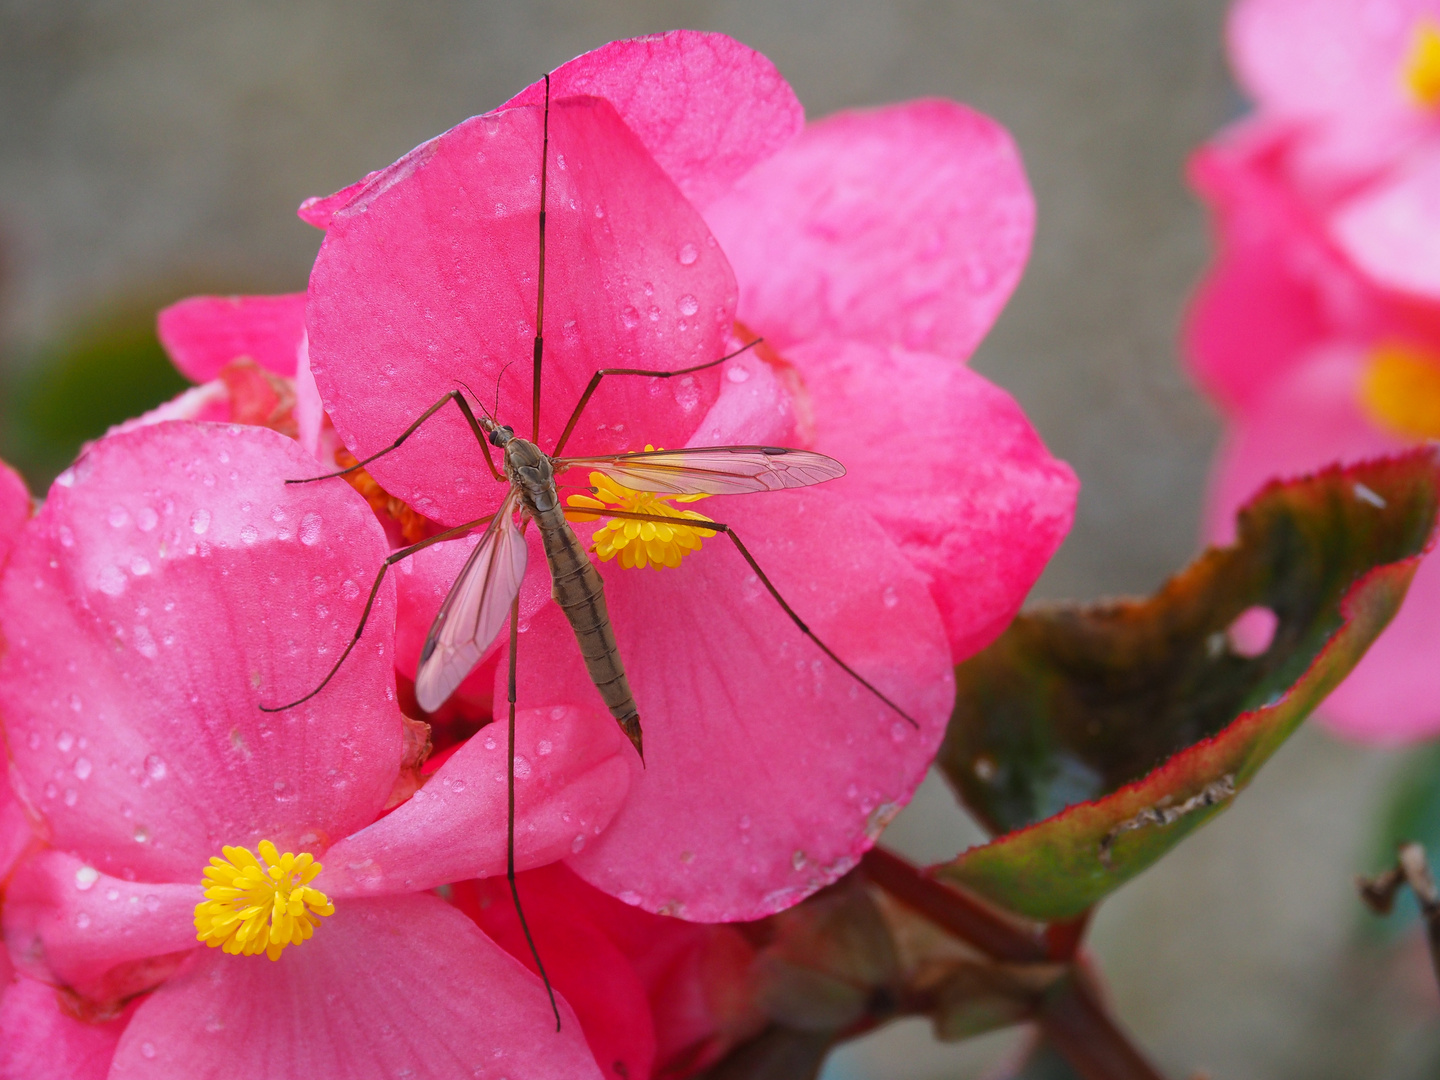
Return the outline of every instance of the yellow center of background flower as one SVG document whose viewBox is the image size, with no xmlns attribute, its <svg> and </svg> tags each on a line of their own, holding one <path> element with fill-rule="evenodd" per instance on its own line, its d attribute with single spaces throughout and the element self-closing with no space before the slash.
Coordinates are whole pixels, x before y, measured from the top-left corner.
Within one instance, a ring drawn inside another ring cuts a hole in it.
<svg viewBox="0 0 1440 1080">
<path fill-rule="evenodd" d="M 1422 18 L 1415 27 L 1403 70 L 1405 85 L 1415 101 L 1425 108 L 1433 108 L 1440 104 L 1440 24 L 1429 18 Z"/>
<path fill-rule="evenodd" d="M 198 940 L 232 955 L 253 955 L 263 952 L 272 960 L 278 960 L 287 945 L 299 944 L 312 936 L 320 919 L 334 913 L 335 908 L 323 892 L 308 886 L 323 868 L 309 853 L 281 855 L 268 839 L 258 844 L 259 858 L 246 847 L 225 846 L 222 857 L 212 857 L 204 873 L 205 900 L 196 905 L 194 917 Z"/>
<path fill-rule="evenodd" d="M 671 500 L 691 502 L 708 496 L 702 494 L 670 496 L 634 490 L 599 472 L 591 472 L 588 479 L 594 495 L 571 495 L 567 500 L 566 517 L 572 521 L 593 521 L 605 516 L 605 510 L 616 509 L 674 519 L 676 523 L 614 519 L 594 532 L 592 547 L 603 562 L 618 558 L 623 568 L 678 567 L 683 557 L 700 549 L 703 539 L 712 532 L 681 524 L 686 520 L 711 521 L 703 515 L 671 505 Z M 655 449 L 647 444 L 646 451 Z"/>
<path fill-rule="evenodd" d="M 1406 346 L 1390 344 L 1377 347 L 1372 353 L 1361 380 L 1360 399 L 1365 410 L 1378 425 L 1394 434 L 1413 439 L 1440 439 L 1440 356 Z"/>
</svg>

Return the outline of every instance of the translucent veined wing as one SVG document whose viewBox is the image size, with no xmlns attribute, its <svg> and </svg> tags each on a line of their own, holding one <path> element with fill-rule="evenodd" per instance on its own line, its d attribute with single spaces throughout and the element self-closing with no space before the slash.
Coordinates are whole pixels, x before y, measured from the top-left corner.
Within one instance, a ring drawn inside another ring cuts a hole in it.
<svg viewBox="0 0 1440 1080">
<path fill-rule="evenodd" d="M 475 667 L 502 626 L 523 579 L 527 561 L 527 546 L 512 518 L 516 495 L 512 489 L 464 566 L 441 607 L 423 645 L 415 686 L 417 702 L 427 712 L 436 710 Z"/>
<path fill-rule="evenodd" d="M 556 470 L 575 467 L 595 469 L 636 490 L 668 494 L 734 494 L 769 491 L 808 486 L 845 475 L 845 467 L 835 459 L 809 451 L 769 446 L 723 446 L 638 452 L 611 456 L 561 459 L 555 463 Z"/>
</svg>

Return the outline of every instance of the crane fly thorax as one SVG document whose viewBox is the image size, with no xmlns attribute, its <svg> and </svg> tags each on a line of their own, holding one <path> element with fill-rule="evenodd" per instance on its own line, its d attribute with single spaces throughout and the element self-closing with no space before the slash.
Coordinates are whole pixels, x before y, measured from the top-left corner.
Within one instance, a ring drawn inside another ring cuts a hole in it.
<svg viewBox="0 0 1440 1080">
<path fill-rule="evenodd" d="M 519 490 L 528 508 L 537 513 L 545 513 L 555 508 L 558 504 L 553 468 L 549 457 L 532 442 L 515 436 L 504 444 L 504 466 L 506 474 Z"/>
</svg>

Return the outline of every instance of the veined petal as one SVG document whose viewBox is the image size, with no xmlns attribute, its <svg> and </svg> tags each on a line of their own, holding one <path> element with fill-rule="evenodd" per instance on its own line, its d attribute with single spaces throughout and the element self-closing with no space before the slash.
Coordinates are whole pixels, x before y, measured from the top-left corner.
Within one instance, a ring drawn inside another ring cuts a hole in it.
<svg viewBox="0 0 1440 1080">
<path fill-rule="evenodd" d="M 345 484 L 285 485 L 284 480 L 312 475 L 316 464 L 294 441 L 262 428 L 168 422 L 102 440 L 56 482 L 42 511 L 28 524 L 0 582 L 0 632 L 8 645 L 0 662 L 0 700 L 20 794 L 46 818 L 52 843 L 114 876 L 189 883 L 221 845 L 270 838 L 298 850 L 319 848 L 373 820 L 394 785 L 402 751 L 402 721 L 394 700 L 391 634 L 394 592 L 382 588 L 364 637 L 326 690 L 299 707 L 270 715 L 258 707 L 290 702 L 316 687 L 354 634 L 372 577 L 387 551 L 381 528 L 363 499 Z"/>
</svg>

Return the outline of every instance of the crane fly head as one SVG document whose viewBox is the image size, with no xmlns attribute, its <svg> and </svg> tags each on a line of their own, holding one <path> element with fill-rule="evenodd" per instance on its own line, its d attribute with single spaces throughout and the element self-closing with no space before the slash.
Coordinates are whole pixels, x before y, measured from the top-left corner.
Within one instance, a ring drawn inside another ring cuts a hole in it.
<svg viewBox="0 0 1440 1080">
<path fill-rule="evenodd" d="M 487 433 L 488 440 L 493 446 L 502 449 L 515 437 L 513 428 L 508 425 L 501 425 L 487 417 L 479 419 L 481 426 Z"/>
</svg>

